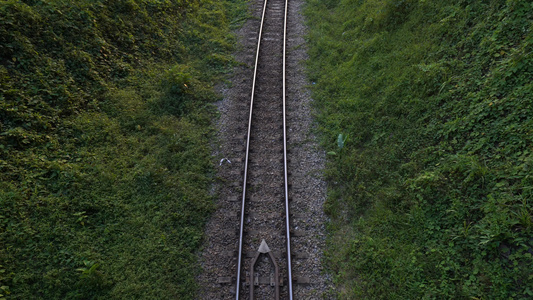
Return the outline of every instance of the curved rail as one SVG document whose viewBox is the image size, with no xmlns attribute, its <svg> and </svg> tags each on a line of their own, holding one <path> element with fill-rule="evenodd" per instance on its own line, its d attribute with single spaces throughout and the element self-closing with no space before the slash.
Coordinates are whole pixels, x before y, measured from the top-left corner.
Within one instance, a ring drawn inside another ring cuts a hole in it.
<svg viewBox="0 0 533 300">
<path fill-rule="evenodd" d="M 242 276 L 241 272 L 242 266 L 245 211 L 247 184 L 250 143 L 252 121 L 253 107 L 255 91 L 260 48 L 266 9 L 268 0 L 265 0 L 264 3 L 259 31 L 256 52 L 251 95 L 249 116 L 247 132 L 246 145 L 242 191 L 242 196 L 240 220 L 239 245 L 238 250 L 237 276 L 236 281 L 236 300 L 240 300 L 240 285 Z M 288 0 L 285 1 L 283 44 L 283 84 L 282 88 L 283 98 L 283 152 L 284 174 L 285 211 L 286 223 L 287 262 L 288 276 L 289 299 L 292 300 L 293 296 L 291 261 L 290 233 L 289 216 L 288 180 L 287 161 L 286 126 L 286 76 L 285 72 L 286 62 L 286 37 Z"/>
<path fill-rule="evenodd" d="M 237 273 L 236 284 L 236 300 L 240 300 L 240 286 L 241 280 L 242 258 L 243 239 L 244 231 L 245 209 L 248 168 L 250 141 L 252 118 L 254 97 L 255 93 L 255 88 L 257 73 L 257 68 L 259 56 L 259 52 L 262 34 L 265 13 L 266 11 L 267 0 L 265 0 L 262 14 L 261 23 L 259 31 L 254 70 L 253 78 L 252 83 L 252 88 L 250 104 L 250 108 L 247 132 L 246 147 L 245 157 L 244 164 L 243 187 L 241 208 L 240 223 L 239 241 L 238 256 Z"/>
</svg>

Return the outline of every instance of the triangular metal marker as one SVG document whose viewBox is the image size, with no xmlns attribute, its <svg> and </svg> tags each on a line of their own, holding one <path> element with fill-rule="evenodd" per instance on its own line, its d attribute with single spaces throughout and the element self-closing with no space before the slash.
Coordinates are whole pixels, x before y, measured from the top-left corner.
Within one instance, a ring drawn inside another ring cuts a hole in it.
<svg viewBox="0 0 533 300">
<path fill-rule="evenodd" d="M 265 240 L 263 239 L 261 244 L 258 250 L 258 252 L 262 253 L 264 253 L 262 254 L 267 253 L 271 251 L 268 246 Z"/>
</svg>

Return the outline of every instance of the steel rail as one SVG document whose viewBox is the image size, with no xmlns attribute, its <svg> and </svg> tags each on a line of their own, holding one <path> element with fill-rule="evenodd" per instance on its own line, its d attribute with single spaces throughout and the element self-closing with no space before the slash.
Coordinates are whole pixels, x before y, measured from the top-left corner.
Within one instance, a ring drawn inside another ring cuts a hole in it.
<svg viewBox="0 0 533 300">
<path fill-rule="evenodd" d="M 286 230 L 287 256 L 288 283 L 289 293 L 289 299 L 292 300 L 293 298 L 292 273 L 291 250 L 290 234 L 289 209 L 288 177 L 287 154 L 287 144 L 286 121 L 286 44 L 287 26 L 288 4 L 288 0 L 285 0 L 284 28 L 283 41 L 283 68 L 282 72 L 283 76 L 282 90 L 283 96 L 283 148 L 284 174 L 285 208 Z"/>
<path fill-rule="evenodd" d="M 237 270 L 236 293 L 236 300 L 239 300 L 240 294 L 241 271 L 242 265 L 242 258 L 243 238 L 244 230 L 245 208 L 246 197 L 247 177 L 249 154 L 251 129 L 254 98 L 257 73 L 257 69 L 258 63 L 260 46 L 261 42 L 264 19 L 268 0 L 265 0 L 264 3 L 258 37 L 258 39 L 252 84 L 252 88 L 251 95 L 249 116 L 247 133 L 246 148 L 245 159 L 244 164 L 243 187 L 241 208 L 240 227 L 239 240 L 238 259 Z"/>
</svg>

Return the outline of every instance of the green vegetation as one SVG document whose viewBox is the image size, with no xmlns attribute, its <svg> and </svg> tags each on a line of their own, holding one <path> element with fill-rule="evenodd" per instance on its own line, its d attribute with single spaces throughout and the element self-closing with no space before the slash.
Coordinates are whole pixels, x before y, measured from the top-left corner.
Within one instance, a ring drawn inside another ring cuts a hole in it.
<svg viewBox="0 0 533 300">
<path fill-rule="evenodd" d="M 217 97 L 211 88 L 233 64 L 230 52 L 234 44 L 229 30 L 245 13 L 243 1 L 229 0 L 9 0 L 0 2 L 0 299 L 194 299 L 196 294 L 195 277 L 199 270 L 195 256 L 201 242 L 204 223 L 213 206 L 209 192 L 212 180 L 211 146 L 215 111 L 210 104 Z"/>
<path fill-rule="evenodd" d="M 310 75 L 315 84 L 313 90 L 320 111 L 319 120 L 324 143 L 330 153 L 330 163 L 327 172 L 331 189 L 326 208 L 331 217 L 328 260 L 340 298 L 403 299 L 531 299 L 533 295 L 533 83 L 533 4 L 526 0 L 489 1 L 356 0 L 309 0 L 307 10 L 310 29 Z"/>
</svg>

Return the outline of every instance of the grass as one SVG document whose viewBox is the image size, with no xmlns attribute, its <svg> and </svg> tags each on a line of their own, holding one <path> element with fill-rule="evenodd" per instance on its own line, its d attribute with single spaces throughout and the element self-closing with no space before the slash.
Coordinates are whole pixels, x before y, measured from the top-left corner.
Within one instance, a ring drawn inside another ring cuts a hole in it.
<svg viewBox="0 0 533 300">
<path fill-rule="evenodd" d="M 330 235 L 327 254 L 330 271 L 335 274 L 338 296 L 342 299 L 366 298 L 379 299 L 412 298 L 421 299 L 526 299 L 533 295 L 531 264 L 533 244 L 532 233 L 532 114 L 533 86 L 530 79 L 533 74 L 532 24 L 533 8 L 527 1 L 488 1 L 476 3 L 467 1 L 309 0 L 306 12 L 310 28 L 309 36 L 310 50 L 309 70 L 319 114 L 318 118 L 324 146 L 331 153 L 327 173 L 330 190 L 326 208 L 332 220 L 328 226 Z M 349 136 L 341 145 L 338 140 Z"/>
<path fill-rule="evenodd" d="M 245 12 L 245 4 L 238 1 L 84 1 L 13 1 L 0 2 L 0 174 L 0 299 L 195 299 L 197 286 L 195 278 L 199 271 L 196 254 L 201 244 L 204 224 L 213 207 L 210 189 L 213 177 L 211 150 L 214 135 L 211 121 L 216 115 L 210 103 L 218 98 L 212 89 L 214 82 L 220 82 L 234 63 L 230 55 L 234 42 L 229 30 L 238 24 Z"/>
</svg>

